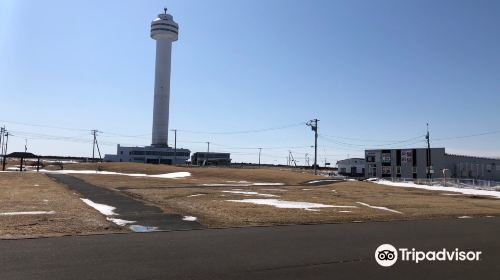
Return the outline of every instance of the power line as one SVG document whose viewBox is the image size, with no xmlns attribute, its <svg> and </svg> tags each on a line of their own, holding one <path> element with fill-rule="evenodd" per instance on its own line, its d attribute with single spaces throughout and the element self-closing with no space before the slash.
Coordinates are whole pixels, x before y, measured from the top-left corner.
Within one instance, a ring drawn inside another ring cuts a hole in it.
<svg viewBox="0 0 500 280">
<path fill-rule="evenodd" d="M 498 131 L 492 131 L 480 133 L 467 135 L 451 137 L 435 138 L 434 137 L 433 141 L 441 141 L 446 140 L 459 139 L 475 137 L 487 135 L 498 134 L 500 133 L 500 130 L 496 130 Z"/>
<path fill-rule="evenodd" d="M 208 131 L 204 131 L 184 130 L 177 130 L 183 132 L 197 134 L 217 134 L 221 135 L 240 134 L 246 134 L 263 132 L 281 130 L 289 128 L 296 127 L 304 125 L 303 121 L 302 123 L 297 123 L 276 127 L 267 128 L 261 129 L 250 130 L 236 131 L 214 132 Z"/>
<path fill-rule="evenodd" d="M 420 135 L 418 136 L 402 140 L 399 140 L 391 143 L 381 144 L 371 144 L 368 146 L 375 147 L 388 146 L 392 146 L 398 144 L 409 142 L 413 141 L 417 139 L 424 139 L 422 138 L 426 136 L 424 135 Z M 319 136 L 324 139 L 330 140 L 331 142 L 336 143 L 340 145 L 343 145 L 353 147 L 365 147 L 368 145 L 366 144 L 354 144 L 343 142 L 329 138 L 331 137 L 323 134 Z"/>
<path fill-rule="evenodd" d="M 65 130 L 78 131 L 88 131 L 87 129 L 73 128 L 57 126 L 47 125 L 37 124 L 18 122 L 16 122 L 4 120 L 0 120 L 2 122 L 20 125 L 27 126 L 38 127 L 45 128 L 49 128 Z"/>
<path fill-rule="evenodd" d="M 213 146 L 217 146 L 225 148 L 249 150 L 255 150 L 260 148 L 268 150 L 274 150 L 287 149 L 285 150 L 291 149 L 306 148 L 310 148 L 314 146 L 283 146 L 265 147 L 240 147 L 224 145 L 222 144 L 212 143 Z"/>
</svg>

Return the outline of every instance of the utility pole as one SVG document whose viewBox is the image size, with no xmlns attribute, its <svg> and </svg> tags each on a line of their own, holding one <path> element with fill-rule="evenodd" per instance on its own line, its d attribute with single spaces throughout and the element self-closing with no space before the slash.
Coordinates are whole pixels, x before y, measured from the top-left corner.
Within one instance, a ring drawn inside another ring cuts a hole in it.
<svg viewBox="0 0 500 280">
<path fill-rule="evenodd" d="M 176 164 L 177 152 L 176 144 L 177 140 L 177 129 L 173 129 L 170 131 L 174 131 L 174 164 Z"/>
<path fill-rule="evenodd" d="M 432 179 L 432 172 L 431 174 L 432 166 L 431 156 L 430 141 L 429 125 L 427 122 L 427 132 L 426 136 L 427 144 L 427 177 L 428 179 Z"/>
<path fill-rule="evenodd" d="M 27 142 L 28 142 L 26 138 L 25 140 L 25 154 L 27 151 Z"/>
<path fill-rule="evenodd" d="M 261 154 L 262 148 L 258 148 L 259 150 L 259 158 L 258 163 L 260 168 L 261 162 Z"/>
<path fill-rule="evenodd" d="M 318 119 L 313 119 L 308 122 L 307 125 L 311 127 L 311 128 L 315 133 L 315 143 L 314 148 L 315 146 L 314 164 L 314 174 L 317 175 L 317 147 L 318 129 Z"/>
<path fill-rule="evenodd" d="M 293 162 L 293 164 L 296 168 L 297 165 L 296 160 L 294 158 L 291 150 L 289 150 L 289 157 L 290 161 L 289 159 L 290 166 L 291 166 Z"/>
<path fill-rule="evenodd" d="M 3 155 L 3 149 L 4 151 L 3 146 L 4 142 L 3 142 L 5 127 L 0 127 L 0 143 L 1 151 L 0 155 Z"/>
<path fill-rule="evenodd" d="M 3 165 L 3 161 L 5 160 L 3 156 L 4 156 L 4 138 L 5 126 L 0 128 L 0 150 L 1 150 L 0 154 L 2 162 L 2 166 Z"/>
<path fill-rule="evenodd" d="M 8 143 L 9 137 L 11 134 L 7 131 L 5 134 L 6 139 L 5 142 L 5 146 L 4 155 L 7 155 L 8 151 Z"/>
<path fill-rule="evenodd" d="M 97 137 L 97 133 L 101 132 L 97 130 L 92 130 L 91 133 L 93 136 L 93 145 L 92 160 L 95 161 L 95 149 L 97 146 L 97 149 L 100 161 L 102 162 L 102 159 L 100 151 L 98 144 Z"/>
<path fill-rule="evenodd" d="M 5 130 L 5 126 L 2 131 L 2 139 L 3 137 L 2 146 L 2 156 L 3 154 L 2 161 L 2 170 L 5 171 L 6 162 L 6 158 L 8 145 L 8 136 L 10 135 L 8 131 Z M 5 145 L 5 149 L 4 147 Z"/>
</svg>

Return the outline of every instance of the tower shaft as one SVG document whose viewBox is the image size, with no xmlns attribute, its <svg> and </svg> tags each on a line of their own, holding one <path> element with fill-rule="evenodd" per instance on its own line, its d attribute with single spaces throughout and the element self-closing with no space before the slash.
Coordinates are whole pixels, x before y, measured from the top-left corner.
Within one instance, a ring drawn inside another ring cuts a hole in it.
<svg viewBox="0 0 500 280">
<path fill-rule="evenodd" d="M 156 39 L 156 55 L 155 74 L 154 97 L 153 119 L 152 138 L 152 146 L 168 146 L 169 116 L 170 86 L 171 64 L 171 54 L 172 42 L 167 39 Z"/>
</svg>

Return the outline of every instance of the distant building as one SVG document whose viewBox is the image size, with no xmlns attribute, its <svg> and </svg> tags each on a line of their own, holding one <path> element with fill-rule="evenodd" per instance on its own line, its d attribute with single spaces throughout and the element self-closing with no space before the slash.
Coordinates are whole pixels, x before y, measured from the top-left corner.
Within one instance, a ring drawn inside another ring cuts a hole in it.
<svg viewBox="0 0 500 280">
<path fill-rule="evenodd" d="M 141 163 L 164 164 L 185 164 L 189 159 L 190 154 L 190 150 L 186 149 L 178 149 L 148 146 L 144 147 L 126 147 L 117 145 L 117 155 L 112 155 L 106 154 L 103 161 L 112 162 L 132 162 Z"/>
<path fill-rule="evenodd" d="M 431 166 L 428 168 L 428 152 L 426 148 L 418 148 L 416 149 L 387 149 L 365 150 L 365 157 L 366 162 L 365 173 L 367 177 L 376 177 L 381 178 L 388 177 L 401 178 L 420 179 L 427 178 L 429 172 L 433 178 L 443 178 L 443 170 L 446 169 L 446 177 L 461 178 L 469 178 L 485 180 L 500 181 L 500 159 L 454 155 L 445 153 L 445 148 L 430 148 L 430 158 Z"/>
<path fill-rule="evenodd" d="M 350 159 L 346 159 L 337 161 L 338 172 L 340 175 L 354 177 L 361 177 L 365 176 L 365 159 L 361 158 L 348 158 Z"/>
<path fill-rule="evenodd" d="M 194 165 L 230 165 L 231 163 L 230 153 L 204 152 L 195 152 L 191 157 L 191 163 Z"/>
</svg>

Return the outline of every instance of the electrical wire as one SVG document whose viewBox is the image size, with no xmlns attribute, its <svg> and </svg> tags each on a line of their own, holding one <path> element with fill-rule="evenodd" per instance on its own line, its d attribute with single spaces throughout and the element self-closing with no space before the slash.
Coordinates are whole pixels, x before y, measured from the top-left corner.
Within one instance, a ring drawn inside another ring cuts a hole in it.
<svg viewBox="0 0 500 280">
<path fill-rule="evenodd" d="M 305 122 L 300 122 L 302 123 L 297 123 L 276 127 L 267 128 L 261 129 L 250 130 L 236 131 L 214 132 L 206 131 L 183 130 L 176 130 L 180 132 L 181 132 L 197 134 L 212 134 L 221 135 L 242 134 L 246 134 L 264 132 L 272 131 L 281 130 L 294 127 L 302 126 L 306 124 Z"/>
</svg>

